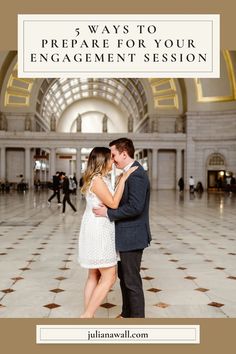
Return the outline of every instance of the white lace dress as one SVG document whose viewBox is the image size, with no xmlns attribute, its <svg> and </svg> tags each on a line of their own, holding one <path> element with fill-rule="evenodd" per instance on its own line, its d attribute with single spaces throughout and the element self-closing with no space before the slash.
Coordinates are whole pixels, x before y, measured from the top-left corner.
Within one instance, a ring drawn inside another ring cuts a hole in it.
<svg viewBox="0 0 236 354">
<path fill-rule="evenodd" d="M 91 208 L 98 206 L 101 202 L 97 196 L 91 191 L 93 180 L 92 181 L 86 196 L 86 208 L 82 218 L 79 237 L 78 254 L 78 261 L 82 267 L 91 269 L 109 267 L 117 264 L 117 256 L 115 248 L 115 227 L 114 222 L 112 222 L 106 217 L 96 217 Z M 111 193 L 114 193 L 110 181 L 107 177 L 103 177 L 104 182 L 106 183 Z"/>
</svg>

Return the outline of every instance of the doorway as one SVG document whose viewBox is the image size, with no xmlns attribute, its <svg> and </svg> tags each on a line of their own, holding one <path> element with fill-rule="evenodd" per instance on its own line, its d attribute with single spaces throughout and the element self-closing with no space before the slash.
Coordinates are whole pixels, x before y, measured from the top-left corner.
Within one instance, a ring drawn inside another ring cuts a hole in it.
<svg viewBox="0 0 236 354">
<path fill-rule="evenodd" d="M 222 190 L 224 184 L 226 171 L 224 170 L 208 170 L 208 189 L 211 190 Z"/>
</svg>

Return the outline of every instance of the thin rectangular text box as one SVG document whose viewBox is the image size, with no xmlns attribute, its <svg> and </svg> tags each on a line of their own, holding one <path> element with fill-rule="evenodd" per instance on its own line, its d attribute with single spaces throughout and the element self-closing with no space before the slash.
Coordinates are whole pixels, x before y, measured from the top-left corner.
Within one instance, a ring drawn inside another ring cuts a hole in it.
<svg viewBox="0 0 236 354">
<path fill-rule="evenodd" d="M 204 14 L 200 15 L 123 15 L 18 15 L 18 77 L 111 77 L 116 78 L 127 77 L 219 77 L 220 73 L 220 19 L 219 15 Z"/>
<path fill-rule="evenodd" d="M 200 325 L 134 325 L 130 326 L 124 325 L 90 325 L 37 325 L 36 336 L 36 343 L 39 344 L 85 344 L 83 343 L 90 344 L 132 344 L 136 343 L 149 344 L 200 344 Z"/>
</svg>

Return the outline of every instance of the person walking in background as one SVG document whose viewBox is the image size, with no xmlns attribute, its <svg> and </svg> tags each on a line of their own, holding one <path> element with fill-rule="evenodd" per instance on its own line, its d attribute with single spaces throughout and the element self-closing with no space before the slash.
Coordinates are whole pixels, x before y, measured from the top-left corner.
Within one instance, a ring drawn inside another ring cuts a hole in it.
<svg viewBox="0 0 236 354">
<path fill-rule="evenodd" d="M 69 178 L 69 187 L 70 193 L 75 194 L 76 194 L 76 188 L 77 186 L 72 175 L 70 175 Z"/>
<path fill-rule="evenodd" d="M 57 197 L 58 205 L 61 205 L 60 196 L 60 173 L 58 170 L 54 176 L 53 174 L 53 192 L 52 196 L 48 199 L 48 204 L 50 207 L 51 203 L 51 201 L 56 195 Z"/>
<path fill-rule="evenodd" d="M 189 187 L 190 193 L 194 193 L 194 183 L 195 185 L 194 178 L 191 176 L 190 175 L 189 182 Z"/>
<path fill-rule="evenodd" d="M 225 191 L 229 193 L 231 192 L 231 176 L 226 176 L 226 186 Z"/>
<path fill-rule="evenodd" d="M 203 193 L 204 189 L 201 181 L 198 181 L 198 182 L 195 189 L 197 193 L 201 193 L 199 194 Z"/>
<path fill-rule="evenodd" d="M 61 172 L 60 177 L 62 180 L 63 181 L 62 185 L 63 195 L 64 193 L 63 202 L 63 208 L 62 213 L 64 217 L 65 213 L 66 207 L 66 202 L 68 203 L 75 213 L 77 213 L 77 211 L 75 207 L 72 203 L 70 199 L 70 194 L 69 181 L 68 177 L 67 177 L 65 172 Z"/>
<path fill-rule="evenodd" d="M 178 182 L 179 190 L 181 193 L 184 189 L 184 181 L 183 177 L 181 177 Z"/>
<path fill-rule="evenodd" d="M 78 183 L 75 172 L 73 176 L 73 180 L 75 184 L 75 186 L 74 193 L 77 194 L 77 189 Z"/>
</svg>

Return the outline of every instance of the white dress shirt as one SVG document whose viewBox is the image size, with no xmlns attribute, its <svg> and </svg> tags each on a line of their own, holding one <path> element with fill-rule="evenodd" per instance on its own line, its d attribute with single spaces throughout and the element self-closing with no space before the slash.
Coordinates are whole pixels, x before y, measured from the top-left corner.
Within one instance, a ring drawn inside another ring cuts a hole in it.
<svg viewBox="0 0 236 354">
<path fill-rule="evenodd" d="M 127 172 L 133 164 L 135 160 L 132 161 L 132 162 L 127 165 L 123 168 L 123 172 Z"/>
</svg>

